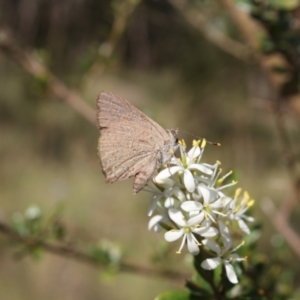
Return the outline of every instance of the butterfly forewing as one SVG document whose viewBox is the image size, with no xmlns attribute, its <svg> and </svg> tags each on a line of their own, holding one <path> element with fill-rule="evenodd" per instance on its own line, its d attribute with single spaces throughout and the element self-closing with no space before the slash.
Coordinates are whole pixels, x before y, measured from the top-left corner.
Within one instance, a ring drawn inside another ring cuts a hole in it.
<svg viewBox="0 0 300 300">
<path fill-rule="evenodd" d="M 143 188 L 159 166 L 163 157 L 169 159 L 170 154 L 169 150 L 175 148 L 175 139 L 168 134 L 163 128 L 125 100 L 111 93 L 106 92 L 102 92 L 97 101 L 97 120 L 101 135 L 99 139 L 98 147 L 98 151 L 103 172 L 106 178 L 106 181 L 111 183 L 120 180 L 126 179 L 135 176 L 133 192 L 137 192 Z"/>
<path fill-rule="evenodd" d="M 166 131 L 158 124 L 128 102 L 124 99 L 114 94 L 107 92 L 101 92 L 97 101 L 97 114 L 98 124 L 101 131 L 101 127 L 108 128 L 113 127 L 117 127 L 122 130 L 122 128 L 127 122 L 127 125 L 135 125 L 143 128 L 149 132 L 153 133 L 154 131 L 158 136 L 157 141 L 162 142 L 168 138 Z"/>
</svg>

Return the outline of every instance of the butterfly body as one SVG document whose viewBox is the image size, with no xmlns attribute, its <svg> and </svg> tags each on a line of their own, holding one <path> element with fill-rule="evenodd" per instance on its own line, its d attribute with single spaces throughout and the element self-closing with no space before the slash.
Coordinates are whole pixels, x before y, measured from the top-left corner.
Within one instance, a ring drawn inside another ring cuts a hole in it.
<svg viewBox="0 0 300 300">
<path fill-rule="evenodd" d="M 133 188 L 134 193 L 139 192 L 147 183 L 149 179 L 153 177 L 158 168 L 162 165 L 170 161 L 172 154 L 177 149 L 177 130 L 165 130 L 159 125 L 136 108 L 127 101 L 116 95 L 108 92 L 102 92 L 97 99 L 97 121 L 100 132 L 100 136 L 98 144 L 98 152 L 102 169 L 108 183 L 126 179 L 135 176 Z"/>
</svg>

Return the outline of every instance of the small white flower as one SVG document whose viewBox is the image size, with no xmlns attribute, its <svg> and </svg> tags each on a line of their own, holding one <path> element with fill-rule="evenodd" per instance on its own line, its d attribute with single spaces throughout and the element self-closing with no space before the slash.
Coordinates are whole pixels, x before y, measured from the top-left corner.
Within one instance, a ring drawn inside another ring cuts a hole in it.
<svg viewBox="0 0 300 300">
<path fill-rule="evenodd" d="M 204 212 L 200 213 L 192 217 L 187 220 L 181 211 L 177 209 L 169 209 L 169 215 L 172 220 L 180 229 L 174 229 L 165 233 L 165 238 L 168 242 L 172 242 L 179 239 L 179 238 L 183 237 L 181 245 L 177 253 L 181 253 L 181 251 L 186 241 L 187 241 L 187 245 L 189 252 L 193 254 L 193 255 L 197 255 L 200 251 L 199 246 L 200 244 L 196 238 L 193 233 L 206 237 L 211 237 L 216 235 L 218 231 L 207 222 L 203 222 L 202 227 L 200 224 L 204 218 Z"/>
<path fill-rule="evenodd" d="M 246 259 L 244 258 L 240 258 L 237 254 L 232 252 L 237 250 L 243 243 L 242 243 L 237 247 L 230 251 L 229 250 L 226 246 L 222 251 L 219 245 L 214 241 L 210 240 L 203 240 L 202 243 L 209 248 L 214 252 L 215 252 L 217 256 L 213 258 L 209 258 L 205 260 L 201 263 L 201 267 L 204 269 L 208 270 L 212 270 L 219 266 L 223 262 L 226 272 L 229 281 L 234 284 L 238 283 L 238 281 L 237 276 L 233 267 L 231 264 L 234 261 L 242 261 Z"/>
<path fill-rule="evenodd" d="M 228 220 L 232 221 L 236 221 L 241 230 L 248 234 L 250 234 L 250 230 L 248 226 L 245 221 L 250 222 L 254 222 L 254 218 L 249 216 L 245 215 L 246 211 L 254 204 L 254 200 L 250 199 L 249 193 L 245 192 L 243 194 L 242 199 L 239 199 L 241 194 L 241 188 L 240 188 L 236 190 L 234 198 L 230 203 L 228 207 Z"/>
<path fill-rule="evenodd" d="M 198 189 L 199 194 L 202 195 L 203 199 L 203 208 L 210 219 L 215 222 L 215 215 L 222 214 L 220 211 L 223 206 L 222 198 L 219 195 L 217 190 L 213 188 L 209 188 L 204 186 L 205 185 L 198 185 L 197 189 Z"/>
<path fill-rule="evenodd" d="M 183 178 L 183 183 L 188 192 L 192 193 L 195 189 L 196 185 L 193 175 L 191 171 L 196 170 L 205 173 L 209 175 L 213 173 L 212 170 L 199 163 L 198 160 L 203 152 L 204 148 L 200 149 L 199 144 L 201 142 L 194 142 L 194 146 L 187 154 L 185 151 L 183 146 L 180 147 L 181 153 L 181 159 L 173 157 L 170 164 L 174 165 L 167 168 L 163 170 L 155 177 L 154 182 L 164 182 L 168 178 L 177 173 L 182 174 Z"/>
<path fill-rule="evenodd" d="M 186 200 L 186 198 L 184 194 L 179 187 L 175 186 L 168 187 L 160 189 L 158 187 L 154 186 L 149 186 L 150 190 L 145 189 L 145 190 L 150 192 L 154 195 L 150 203 L 148 211 L 148 216 L 152 216 L 153 213 L 157 207 L 160 203 L 160 202 L 164 202 L 164 207 L 167 208 L 176 207 L 176 201 L 178 202 L 182 202 Z"/>
<path fill-rule="evenodd" d="M 39 207 L 35 205 L 31 205 L 33 206 L 28 207 L 25 212 L 25 218 L 31 220 L 37 219 L 41 217 L 41 211 Z"/>
</svg>

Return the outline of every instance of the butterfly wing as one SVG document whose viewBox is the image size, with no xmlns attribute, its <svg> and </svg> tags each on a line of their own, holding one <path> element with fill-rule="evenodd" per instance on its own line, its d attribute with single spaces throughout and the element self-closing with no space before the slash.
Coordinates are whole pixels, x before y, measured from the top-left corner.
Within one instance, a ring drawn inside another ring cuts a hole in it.
<svg viewBox="0 0 300 300">
<path fill-rule="evenodd" d="M 104 128 L 110 128 L 114 127 L 116 129 L 121 128 L 126 124 L 138 124 L 138 126 L 146 130 L 145 134 L 150 133 L 156 136 L 158 141 L 162 144 L 165 140 L 169 138 L 165 130 L 158 124 L 147 116 L 124 99 L 114 94 L 107 92 L 101 92 L 98 98 L 97 103 L 97 118 L 98 124 L 100 131 Z"/>
<path fill-rule="evenodd" d="M 154 164 L 154 172 L 157 160 L 154 146 L 150 144 L 143 138 L 132 140 L 129 132 L 133 129 L 129 127 L 124 132 L 120 132 L 113 130 L 104 129 L 99 139 L 98 148 L 102 170 L 106 178 L 106 182 L 112 183 L 119 180 L 123 180 L 134 176 L 140 172 L 145 167 L 151 158 L 150 164 Z"/>
<path fill-rule="evenodd" d="M 163 128 L 125 100 L 111 93 L 103 92 L 99 96 L 97 103 L 97 116 L 98 124 L 101 134 L 99 141 L 98 148 L 102 169 L 107 181 L 111 183 L 116 181 L 125 179 L 136 176 L 134 183 L 134 192 L 138 192 L 147 182 L 151 178 L 157 167 L 157 163 L 159 151 L 163 146 L 165 141 L 169 136 Z"/>
</svg>

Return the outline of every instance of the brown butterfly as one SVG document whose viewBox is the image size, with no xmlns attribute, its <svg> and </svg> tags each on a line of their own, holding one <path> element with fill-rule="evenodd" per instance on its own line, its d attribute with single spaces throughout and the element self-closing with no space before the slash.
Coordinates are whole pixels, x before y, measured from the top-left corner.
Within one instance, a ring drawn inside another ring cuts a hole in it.
<svg viewBox="0 0 300 300">
<path fill-rule="evenodd" d="M 178 146 L 177 130 L 169 129 L 165 130 L 158 124 L 128 102 L 115 94 L 107 92 L 101 92 L 97 100 L 97 121 L 100 132 L 100 136 L 98 144 L 98 152 L 103 172 L 106 178 L 106 183 L 111 183 L 129 178 L 134 176 L 133 192 L 136 193 L 140 191 L 154 175 L 160 166 L 170 161 L 174 152 Z"/>
</svg>

